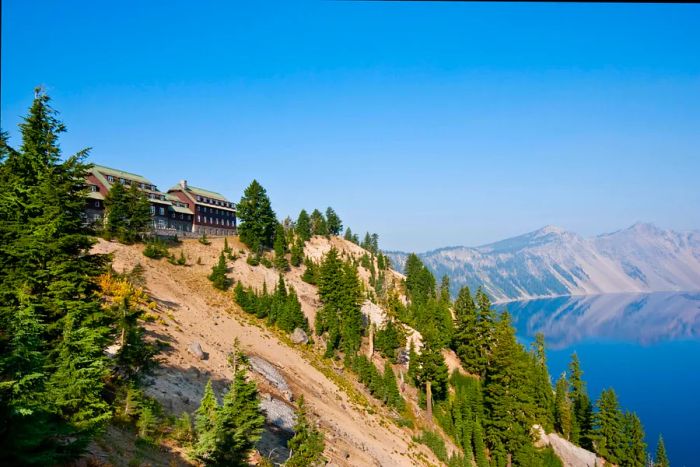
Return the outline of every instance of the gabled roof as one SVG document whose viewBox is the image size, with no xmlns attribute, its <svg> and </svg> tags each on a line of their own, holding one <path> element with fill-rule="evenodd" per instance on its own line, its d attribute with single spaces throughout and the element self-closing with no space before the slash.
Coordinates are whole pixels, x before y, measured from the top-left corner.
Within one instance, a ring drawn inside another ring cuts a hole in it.
<svg viewBox="0 0 700 467">
<path fill-rule="evenodd" d="M 192 186 L 188 184 L 186 189 L 183 189 L 182 185 L 178 184 L 170 188 L 168 191 L 181 191 L 190 192 L 193 194 L 209 198 L 217 199 L 217 200 L 230 202 L 225 196 L 219 193 Z"/>
<path fill-rule="evenodd" d="M 149 185 L 154 185 L 151 181 L 144 177 L 140 175 L 96 164 L 93 165 L 92 171 L 97 171 L 102 174 L 106 175 L 110 175 L 117 178 L 122 178 L 126 179 L 133 180 L 139 183 L 143 183 Z"/>
</svg>

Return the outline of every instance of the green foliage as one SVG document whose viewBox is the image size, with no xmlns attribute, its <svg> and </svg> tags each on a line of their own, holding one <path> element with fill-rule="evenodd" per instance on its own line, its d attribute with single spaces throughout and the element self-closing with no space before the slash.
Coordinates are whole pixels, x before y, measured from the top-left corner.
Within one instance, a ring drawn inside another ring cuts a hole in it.
<svg viewBox="0 0 700 467">
<path fill-rule="evenodd" d="M 342 221 L 334 210 L 329 206 L 326 210 L 326 222 L 328 234 L 332 235 L 339 236 L 343 229 Z"/>
<path fill-rule="evenodd" d="M 246 188 L 242 197 L 237 206 L 237 216 L 239 220 L 238 231 L 241 240 L 254 252 L 258 253 L 264 248 L 271 248 L 273 245 L 276 227 L 278 223 L 265 189 L 254 179 L 253 182 Z"/>
<path fill-rule="evenodd" d="M 146 232 L 151 225 L 151 209 L 147 196 L 133 184 L 128 190 L 120 183 L 114 183 L 105 198 L 105 218 L 104 233 L 106 237 L 118 239 L 121 243 L 132 243 L 140 239 L 142 234 Z"/>
<path fill-rule="evenodd" d="M 146 440 L 152 441 L 152 437 L 157 426 L 157 419 L 151 407 L 150 406 L 146 406 L 141 409 L 137 423 L 138 433 L 139 437 Z"/>
<path fill-rule="evenodd" d="M 316 285 L 318 282 L 319 268 L 317 264 L 313 262 L 310 258 L 305 258 L 304 261 L 305 270 L 301 277 L 303 281 L 313 285 Z"/>
<path fill-rule="evenodd" d="M 533 389 L 534 393 L 534 401 L 537 411 L 535 415 L 536 418 L 546 431 L 551 431 L 554 426 L 554 404 L 551 380 L 548 371 L 546 357 L 546 346 L 543 333 L 537 333 L 531 348 L 530 356 L 531 360 L 530 365 L 531 372 L 529 384 Z"/>
<path fill-rule="evenodd" d="M 195 438 L 194 436 L 195 434 L 192 423 L 192 420 L 188 412 L 183 412 L 175 421 L 172 434 L 173 438 L 179 442 L 184 445 L 188 445 L 193 442 Z"/>
<path fill-rule="evenodd" d="M 379 247 L 378 242 L 379 236 L 375 233 L 370 235 L 367 231 L 363 240 L 360 244 L 360 246 L 375 255 L 379 253 Z M 359 243 L 356 240 L 355 243 Z"/>
<path fill-rule="evenodd" d="M 86 150 L 63 159 L 56 141 L 65 128 L 56 118 L 46 95 L 38 90 L 28 115 L 20 125 L 22 145 L 18 151 L 10 147 L 5 132 L 0 137 L 0 465 L 53 465 L 74 459 L 111 417 L 111 410 L 104 398 L 104 382 L 108 374 L 108 366 L 103 350 L 109 343 L 109 321 L 102 311 L 95 282 L 95 277 L 105 271 L 106 258 L 89 252 L 93 242 L 85 230 L 82 217 L 85 204 Z"/>
<path fill-rule="evenodd" d="M 327 346 L 326 353 L 329 357 L 337 349 L 342 349 L 347 355 L 354 355 L 360 346 L 363 330 L 363 322 L 360 308 L 362 297 L 361 287 L 356 268 L 351 263 L 345 263 L 339 258 L 337 249 L 332 248 L 321 263 L 318 273 L 318 292 L 323 306 L 319 311 L 316 318 L 316 331 L 318 335 L 327 334 Z"/>
<path fill-rule="evenodd" d="M 306 210 L 302 209 L 299 215 L 295 225 L 295 231 L 297 236 L 304 242 L 310 240 L 311 236 L 311 222 L 308 214 Z"/>
<path fill-rule="evenodd" d="M 594 432 L 593 436 L 596 452 L 610 462 L 618 464 L 625 458 L 625 443 L 623 427 L 624 420 L 620 410 L 616 394 L 613 389 L 607 389 L 602 392 L 597 404 L 597 411 L 594 416 Z"/>
<path fill-rule="evenodd" d="M 143 255 L 149 258 L 154 259 L 160 259 L 169 256 L 169 252 L 166 243 L 161 240 L 156 239 L 152 239 L 146 243 L 143 251 Z"/>
<path fill-rule="evenodd" d="M 414 441 L 424 444 L 429 447 L 439 460 L 446 463 L 448 461 L 447 450 L 444 441 L 437 433 L 430 431 L 425 431 L 418 437 L 414 437 Z"/>
<path fill-rule="evenodd" d="M 214 287 L 220 290 L 228 290 L 232 284 L 233 280 L 227 277 L 228 268 L 226 264 L 226 260 L 223 250 L 220 254 L 218 262 L 215 266 L 212 267 L 212 271 L 208 278 L 212 282 Z"/>
<path fill-rule="evenodd" d="M 290 449 L 291 455 L 285 464 L 288 467 L 312 467 L 318 465 L 322 465 L 325 461 L 322 455 L 325 445 L 323 433 L 309 422 L 303 395 L 301 395 L 297 403 L 296 418 L 296 422 L 294 428 L 294 435 L 288 442 L 288 448 Z"/>
<path fill-rule="evenodd" d="M 396 363 L 397 351 L 405 346 L 406 340 L 405 332 L 396 324 L 393 319 L 388 319 L 388 320 L 384 328 L 377 330 L 374 336 L 374 345 L 381 355 L 392 360 L 392 362 Z"/>
<path fill-rule="evenodd" d="M 405 408 L 405 402 L 400 393 L 391 363 L 387 360 L 384 367 L 383 382 L 383 388 L 384 402 L 389 406 L 394 408 L 400 412 Z"/>
<path fill-rule="evenodd" d="M 286 248 L 287 244 L 286 239 L 284 228 L 281 224 L 278 223 L 276 229 L 274 244 L 274 249 L 275 255 L 274 262 L 275 268 L 281 271 L 289 271 L 289 263 L 286 258 Z"/>
<path fill-rule="evenodd" d="M 110 307 L 108 311 L 115 323 L 118 334 L 118 341 L 119 349 L 115 356 L 116 367 L 114 373 L 116 378 L 123 383 L 139 383 L 144 376 L 155 366 L 155 357 L 158 352 L 156 345 L 145 341 L 145 329 L 138 323 L 144 313 L 140 308 L 131 306 L 128 298 L 124 297 L 121 302 Z"/>
<path fill-rule="evenodd" d="M 235 300 L 243 310 L 260 318 L 268 318 L 269 325 L 274 325 L 287 332 L 293 332 L 297 327 L 309 332 L 308 322 L 302 310 L 301 305 L 293 287 L 288 291 L 281 273 L 274 294 L 269 294 L 264 286 L 262 293 L 258 294 L 251 288 L 244 288 L 240 281 L 233 292 Z"/>
<path fill-rule="evenodd" d="M 204 393 L 199 406 L 195 413 L 195 431 L 197 440 L 192 453 L 195 458 L 202 460 L 208 459 L 210 453 L 214 451 L 216 439 L 215 427 L 216 428 L 219 409 L 219 405 L 212 387 L 211 380 L 209 380 L 205 388 Z"/>
<path fill-rule="evenodd" d="M 564 436 L 566 440 L 571 440 L 572 428 L 575 416 L 572 403 L 569 398 L 568 383 L 565 374 L 562 374 L 556 385 L 554 407 L 555 429 Z"/>
<path fill-rule="evenodd" d="M 310 221 L 311 235 L 319 235 L 324 236 L 329 234 L 327 222 L 322 213 L 318 209 L 314 209 L 310 217 Z"/>
<path fill-rule="evenodd" d="M 667 456 L 665 445 L 663 439 L 661 435 L 659 435 L 659 439 L 657 444 L 654 461 L 654 467 L 670 467 L 670 462 Z"/>
<path fill-rule="evenodd" d="M 589 450 L 593 450 L 593 443 L 591 437 L 592 433 L 593 415 L 593 408 L 588 395 L 582 376 L 583 375 L 577 355 L 574 352 L 569 368 L 570 399 L 572 400 L 575 417 L 572 424 L 572 441 Z"/>
<path fill-rule="evenodd" d="M 420 393 L 422 398 L 426 397 L 425 389 L 428 382 L 431 382 L 431 390 L 433 399 L 437 401 L 443 399 L 447 396 L 448 382 L 448 370 L 439 347 L 434 342 L 427 334 L 424 338 L 423 346 L 420 353 L 410 363 L 415 368 L 412 372 L 416 386 L 420 389 Z"/>
<path fill-rule="evenodd" d="M 203 231 L 202 235 L 199 239 L 198 242 L 206 246 L 210 245 L 211 243 L 208 239 L 205 231 Z"/>
<path fill-rule="evenodd" d="M 624 448 L 623 446 L 624 455 L 623 459 L 624 465 L 631 467 L 646 467 L 647 456 L 645 439 L 645 433 L 641 421 L 635 413 L 630 412 L 626 412 L 623 417 L 623 430 Z"/>
<path fill-rule="evenodd" d="M 493 349 L 484 381 L 484 397 L 485 417 L 484 421 L 488 442 L 492 451 L 510 454 L 514 456 L 531 446 L 530 428 L 536 420 L 536 410 L 532 388 L 527 382 L 530 362 L 529 356 L 523 347 L 517 342 L 509 314 L 504 312 L 497 324 L 494 336 Z"/>
<path fill-rule="evenodd" d="M 291 265 L 294 267 L 299 267 L 302 263 L 304 259 L 304 242 L 301 237 L 297 237 L 291 249 Z"/>
</svg>

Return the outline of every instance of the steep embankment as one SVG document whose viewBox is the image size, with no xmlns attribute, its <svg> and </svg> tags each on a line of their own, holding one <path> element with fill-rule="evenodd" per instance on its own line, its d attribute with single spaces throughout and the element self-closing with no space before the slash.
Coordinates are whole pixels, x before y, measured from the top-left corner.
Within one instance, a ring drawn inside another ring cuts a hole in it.
<svg viewBox="0 0 700 467">
<path fill-rule="evenodd" d="M 418 255 L 437 277 L 448 275 L 454 288 L 466 285 L 473 287 L 482 286 L 496 301 L 504 301 L 568 295 L 586 295 L 608 293 L 642 293 L 668 291 L 700 291 L 700 231 L 678 232 L 661 229 L 653 225 L 640 223 L 620 231 L 591 238 L 586 238 L 553 226 L 548 226 L 534 232 L 479 247 L 452 247 L 440 249 Z M 387 253 L 397 267 L 401 268 L 407 255 L 399 252 Z"/>
<path fill-rule="evenodd" d="M 146 288 L 159 305 L 156 320 L 146 325 L 150 335 L 168 344 L 168 348 L 161 356 L 161 365 L 151 380 L 147 392 L 158 399 L 167 410 L 177 415 L 185 410 L 192 411 L 197 407 L 207 380 L 211 378 L 219 392 L 227 385 L 231 374 L 226 360 L 235 339 L 239 339 L 242 349 L 257 362 L 259 373 L 252 372 L 263 394 L 264 408 L 276 414 L 277 420 L 268 413 L 270 428 L 268 436 L 290 424 L 283 419 L 291 407 L 289 400 L 303 394 L 312 417 L 320 426 L 326 437 L 326 456 L 333 465 L 413 465 L 425 463 L 440 464 L 428 449 L 411 441 L 412 431 L 394 424 L 387 410 L 369 398 L 354 378 L 320 357 L 310 346 L 296 346 L 280 333 L 268 329 L 259 321 L 242 312 L 234 303 L 231 292 L 224 293 L 215 290 L 206 278 L 223 247 L 223 239 L 214 239 L 211 245 L 203 245 L 194 240 L 185 240 L 181 246 L 170 249 L 177 256 L 181 248 L 188 259 L 188 266 L 174 266 L 163 260 L 152 260 L 141 255 L 142 246 L 128 246 L 102 241 L 95 246 L 96 252 L 113 254 L 113 266 L 116 271 L 130 271 L 137 263 L 143 265 Z M 275 270 L 246 264 L 243 246 L 228 238 L 239 259 L 229 263 L 231 278 L 259 288 L 265 281 L 269 290 L 274 287 L 279 275 Z M 300 270 L 294 269 L 285 275 L 286 283 L 297 291 L 305 314 L 312 324 L 318 302 L 315 287 L 300 281 Z M 355 245 L 336 238 L 330 240 L 315 238 L 306 247 L 306 256 L 318 259 L 334 245 L 347 255 L 360 255 L 365 252 Z M 199 359 L 191 350 L 191 346 L 199 342 L 205 355 Z"/>
</svg>

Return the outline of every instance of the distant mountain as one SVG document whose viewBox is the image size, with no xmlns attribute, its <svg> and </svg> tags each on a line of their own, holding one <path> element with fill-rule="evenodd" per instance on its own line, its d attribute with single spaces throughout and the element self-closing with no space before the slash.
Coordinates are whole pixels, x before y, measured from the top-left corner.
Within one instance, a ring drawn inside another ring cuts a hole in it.
<svg viewBox="0 0 700 467">
<path fill-rule="evenodd" d="M 626 229 L 592 238 L 585 238 L 554 226 L 548 226 L 533 232 L 479 247 L 449 247 L 418 254 L 438 278 L 446 274 L 451 278 L 453 292 L 463 285 L 469 285 L 472 289 L 482 285 L 495 301 L 503 301 L 569 295 L 586 295 L 606 293 L 635 293 L 673 291 L 700 291 L 700 231 L 680 232 L 661 229 L 651 224 L 638 223 Z M 401 252 L 387 252 L 397 270 L 402 270 L 408 254 Z"/>
</svg>

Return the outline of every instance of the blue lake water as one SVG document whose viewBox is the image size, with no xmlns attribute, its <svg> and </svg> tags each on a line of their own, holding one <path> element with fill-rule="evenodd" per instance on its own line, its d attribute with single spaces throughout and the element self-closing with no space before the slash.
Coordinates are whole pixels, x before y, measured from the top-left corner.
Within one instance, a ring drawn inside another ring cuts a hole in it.
<svg viewBox="0 0 700 467">
<path fill-rule="evenodd" d="M 529 342 L 538 331 L 546 336 L 550 374 L 554 382 L 567 367 L 572 353 L 578 353 L 591 399 L 596 400 L 603 389 L 613 386 L 623 409 L 637 412 L 646 429 L 648 449 L 653 456 L 659 434 L 662 433 L 673 466 L 700 466 L 700 323 L 700 293 L 656 293 L 651 294 L 615 294 L 581 297 L 564 297 L 507 303 L 496 308 L 509 310 L 522 341 Z"/>
</svg>

